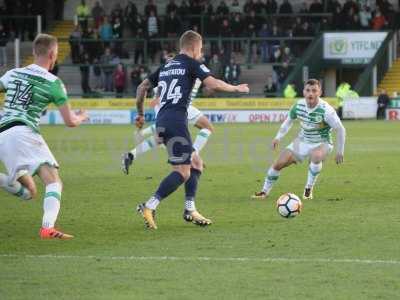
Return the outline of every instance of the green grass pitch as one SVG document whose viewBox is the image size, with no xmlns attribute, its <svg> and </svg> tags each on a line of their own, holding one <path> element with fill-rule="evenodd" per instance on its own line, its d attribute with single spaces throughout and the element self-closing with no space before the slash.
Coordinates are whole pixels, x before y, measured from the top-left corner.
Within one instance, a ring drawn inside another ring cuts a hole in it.
<svg viewBox="0 0 400 300">
<path fill-rule="evenodd" d="M 42 127 L 42 133 L 60 163 L 64 189 L 58 226 L 77 237 L 71 241 L 42 241 L 37 237 L 42 215 L 42 186 L 39 198 L 33 202 L 23 202 L 0 190 L 0 299 L 398 299 L 400 291 L 400 123 L 345 121 L 348 135 L 344 166 L 335 166 L 332 154 L 326 162 L 314 193 L 315 200 L 305 202 L 301 215 L 290 220 L 279 217 L 275 208 L 275 199 L 284 192 L 293 192 L 301 196 L 307 173 L 307 163 L 284 170 L 269 200 L 252 202 L 248 197 L 262 185 L 265 171 L 276 155 L 268 147 L 279 125 L 253 124 L 216 125 L 216 131 L 202 154 L 207 166 L 200 182 L 197 200 L 197 208 L 215 223 L 209 228 L 200 228 L 182 221 L 183 189 L 179 190 L 161 204 L 158 211 L 158 231 L 150 232 L 145 230 L 141 219 L 134 211 L 136 204 L 147 199 L 169 171 L 164 150 L 148 153 L 135 163 L 132 174 L 125 176 L 120 170 L 120 155 L 133 144 L 133 128 L 129 126 L 86 126 L 76 129 L 57 127 Z M 297 131 L 294 127 L 282 144 L 286 146 Z"/>
</svg>

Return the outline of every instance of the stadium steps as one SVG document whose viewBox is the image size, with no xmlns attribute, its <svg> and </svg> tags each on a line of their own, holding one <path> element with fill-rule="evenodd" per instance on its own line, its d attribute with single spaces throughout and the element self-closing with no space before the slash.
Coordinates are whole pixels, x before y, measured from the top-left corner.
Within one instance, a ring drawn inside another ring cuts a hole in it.
<svg viewBox="0 0 400 300">
<path fill-rule="evenodd" d="M 385 75 L 383 79 L 378 86 L 378 90 L 384 89 L 386 90 L 388 95 L 390 95 L 390 96 L 394 94 L 394 92 L 400 93 L 400 58 L 398 58 L 394 63 L 387 73 Z"/>
<path fill-rule="evenodd" d="M 59 39 L 59 43 L 58 62 L 60 64 L 68 57 L 70 56 L 70 48 L 68 40 L 69 37 L 74 28 L 74 25 L 72 21 L 59 21 L 53 24 L 52 29 L 48 33 L 55 36 Z M 29 64 L 33 63 L 33 57 L 34 56 L 30 55 L 23 59 L 23 66 L 29 65 Z"/>
</svg>

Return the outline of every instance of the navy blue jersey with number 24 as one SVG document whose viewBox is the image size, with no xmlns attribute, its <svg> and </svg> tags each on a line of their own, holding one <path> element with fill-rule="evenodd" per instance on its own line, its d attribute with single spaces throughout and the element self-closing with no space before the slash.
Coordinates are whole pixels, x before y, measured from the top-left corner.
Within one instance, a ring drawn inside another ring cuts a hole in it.
<svg viewBox="0 0 400 300">
<path fill-rule="evenodd" d="M 162 66 L 155 72 L 148 77 L 148 78 L 154 86 L 158 86 L 158 95 L 159 93 L 161 107 L 157 116 L 157 120 L 167 119 L 177 121 L 182 121 L 186 122 L 187 118 L 187 109 L 191 101 L 191 94 L 197 79 L 202 81 L 211 74 L 208 68 L 204 65 L 184 54 L 179 54 L 166 64 Z"/>
</svg>

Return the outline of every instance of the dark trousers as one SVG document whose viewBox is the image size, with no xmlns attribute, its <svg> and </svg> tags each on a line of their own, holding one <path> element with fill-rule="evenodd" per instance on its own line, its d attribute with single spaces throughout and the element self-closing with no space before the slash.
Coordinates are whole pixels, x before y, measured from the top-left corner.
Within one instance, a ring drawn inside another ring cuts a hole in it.
<svg viewBox="0 0 400 300">
<path fill-rule="evenodd" d="M 382 120 L 386 118 L 386 113 L 385 115 L 386 109 L 385 107 L 379 107 L 377 110 L 377 118 L 378 120 Z"/>
</svg>

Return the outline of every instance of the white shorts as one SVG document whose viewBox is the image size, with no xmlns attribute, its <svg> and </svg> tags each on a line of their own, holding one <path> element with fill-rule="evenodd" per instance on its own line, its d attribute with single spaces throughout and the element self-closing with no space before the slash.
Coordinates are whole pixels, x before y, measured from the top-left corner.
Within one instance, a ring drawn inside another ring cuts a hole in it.
<svg viewBox="0 0 400 300">
<path fill-rule="evenodd" d="M 203 116 L 203 113 L 198 109 L 192 105 L 189 105 L 188 110 L 187 108 L 188 116 L 188 120 L 189 124 L 196 124 L 199 118 Z M 155 115 L 156 117 L 160 109 L 160 105 L 158 105 L 154 107 Z"/>
<path fill-rule="evenodd" d="M 35 132 L 28 126 L 16 126 L 0 133 L 0 159 L 4 164 L 8 173 L 10 183 L 13 182 L 23 175 L 28 174 L 32 176 L 35 175 L 40 166 L 46 164 L 58 168 L 59 166 L 57 162 L 43 138 L 40 134 Z"/>
<path fill-rule="evenodd" d="M 316 149 L 322 145 L 327 148 L 327 154 L 329 154 L 333 149 L 333 145 L 326 142 L 316 143 L 309 143 L 302 141 L 298 138 L 296 138 L 293 142 L 286 147 L 286 149 L 287 149 L 293 153 L 297 161 L 300 162 L 310 157 L 312 150 Z"/>
<path fill-rule="evenodd" d="M 196 124 L 199 118 L 203 116 L 203 113 L 198 109 L 192 105 L 191 104 L 188 108 L 188 122 L 191 124 Z"/>
</svg>

